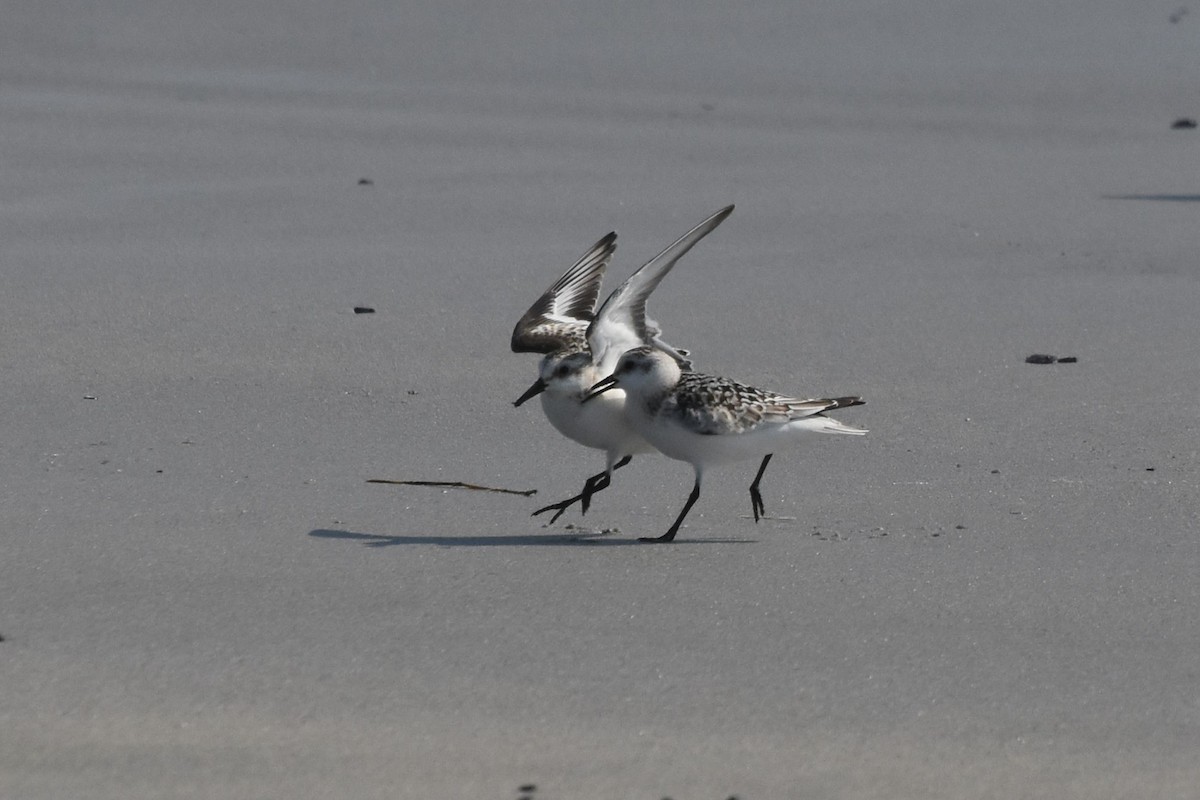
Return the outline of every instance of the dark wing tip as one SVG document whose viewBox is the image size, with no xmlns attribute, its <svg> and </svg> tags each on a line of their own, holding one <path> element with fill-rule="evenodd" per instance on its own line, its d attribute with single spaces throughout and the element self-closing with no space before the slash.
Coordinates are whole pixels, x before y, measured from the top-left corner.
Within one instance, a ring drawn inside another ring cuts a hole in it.
<svg viewBox="0 0 1200 800">
<path fill-rule="evenodd" d="M 569 269 L 545 291 L 525 313 L 514 328 L 510 344 L 513 352 L 528 352 L 549 353 L 575 345 L 593 316 L 605 270 L 615 251 L 617 234 L 613 231 L 601 238 Z M 577 335 L 573 325 L 563 320 L 578 320 L 580 330 Z"/>
</svg>

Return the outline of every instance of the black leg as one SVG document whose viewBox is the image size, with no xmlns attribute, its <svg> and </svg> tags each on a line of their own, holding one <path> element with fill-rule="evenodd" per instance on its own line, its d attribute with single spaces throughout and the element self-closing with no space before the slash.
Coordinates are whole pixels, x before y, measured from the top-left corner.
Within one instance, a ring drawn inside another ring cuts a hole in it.
<svg viewBox="0 0 1200 800">
<path fill-rule="evenodd" d="M 584 489 L 581 495 L 581 514 L 586 514 L 590 506 L 591 498 L 593 494 L 608 487 L 611 479 L 610 471 L 606 471 L 590 478 L 585 482 Z M 612 471 L 619 469 L 631 462 L 631 455 L 627 455 L 613 465 Z"/>
<path fill-rule="evenodd" d="M 561 502 L 548 505 L 533 512 L 530 516 L 536 516 L 551 510 L 557 511 L 547 524 L 552 524 L 572 505 L 579 501 L 582 505 L 581 513 L 586 513 L 590 505 L 591 495 L 608 487 L 611 479 L 608 470 L 589 477 L 585 482 L 584 491 Z M 626 456 L 614 465 L 614 470 L 624 466 L 630 462 L 632 456 Z"/>
<path fill-rule="evenodd" d="M 698 478 L 693 489 L 684 507 L 670 529 L 663 535 L 659 537 L 642 537 L 640 541 L 665 543 L 672 542 L 684 519 L 697 500 L 700 494 L 700 483 Z"/>
<path fill-rule="evenodd" d="M 759 522 L 760 516 L 765 517 L 765 507 L 759 489 L 759 485 L 768 464 L 771 459 L 773 454 L 767 454 L 763 459 L 755 478 L 749 489 L 752 502 L 752 508 L 755 522 Z"/>
</svg>

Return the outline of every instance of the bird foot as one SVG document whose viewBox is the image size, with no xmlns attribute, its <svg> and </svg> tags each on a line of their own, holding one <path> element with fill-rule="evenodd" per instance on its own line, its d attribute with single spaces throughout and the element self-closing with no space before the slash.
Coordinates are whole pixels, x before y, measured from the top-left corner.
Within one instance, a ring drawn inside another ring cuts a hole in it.
<svg viewBox="0 0 1200 800">
<path fill-rule="evenodd" d="M 581 500 L 581 496 L 576 496 L 566 500 L 540 508 L 533 512 L 530 516 L 536 516 L 552 510 L 557 511 L 550 519 L 548 524 L 553 524 L 573 504 Z"/>
</svg>

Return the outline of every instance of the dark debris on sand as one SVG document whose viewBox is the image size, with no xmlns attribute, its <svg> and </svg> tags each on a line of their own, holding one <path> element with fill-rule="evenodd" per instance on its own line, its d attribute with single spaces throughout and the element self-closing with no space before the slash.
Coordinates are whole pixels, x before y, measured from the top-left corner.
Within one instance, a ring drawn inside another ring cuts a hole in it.
<svg viewBox="0 0 1200 800">
<path fill-rule="evenodd" d="M 1032 364 L 1076 363 L 1079 360 L 1074 356 L 1067 356 L 1061 357 L 1045 354 L 1032 354 L 1026 357 L 1025 362 Z"/>
</svg>

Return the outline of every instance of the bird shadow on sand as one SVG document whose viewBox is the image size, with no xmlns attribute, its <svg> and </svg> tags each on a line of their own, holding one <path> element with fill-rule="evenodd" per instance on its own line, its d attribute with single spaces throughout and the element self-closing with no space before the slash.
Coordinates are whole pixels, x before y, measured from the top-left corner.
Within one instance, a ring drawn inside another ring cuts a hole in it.
<svg viewBox="0 0 1200 800">
<path fill-rule="evenodd" d="M 447 548 L 460 547 L 566 546 L 589 547 L 602 547 L 636 545 L 644 546 L 650 544 L 632 537 L 616 538 L 608 534 L 587 532 L 569 533 L 472 536 L 436 535 L 390 535 L 327 529 L 316 529 L 308 533 L 309 537 L 355 542 L 368 547 L 387 547 L 401 545 L 430 545 Z M 670 544 L 753 544 L 758 540 L 726 538 L 677 539 Z"/>
</svg>

